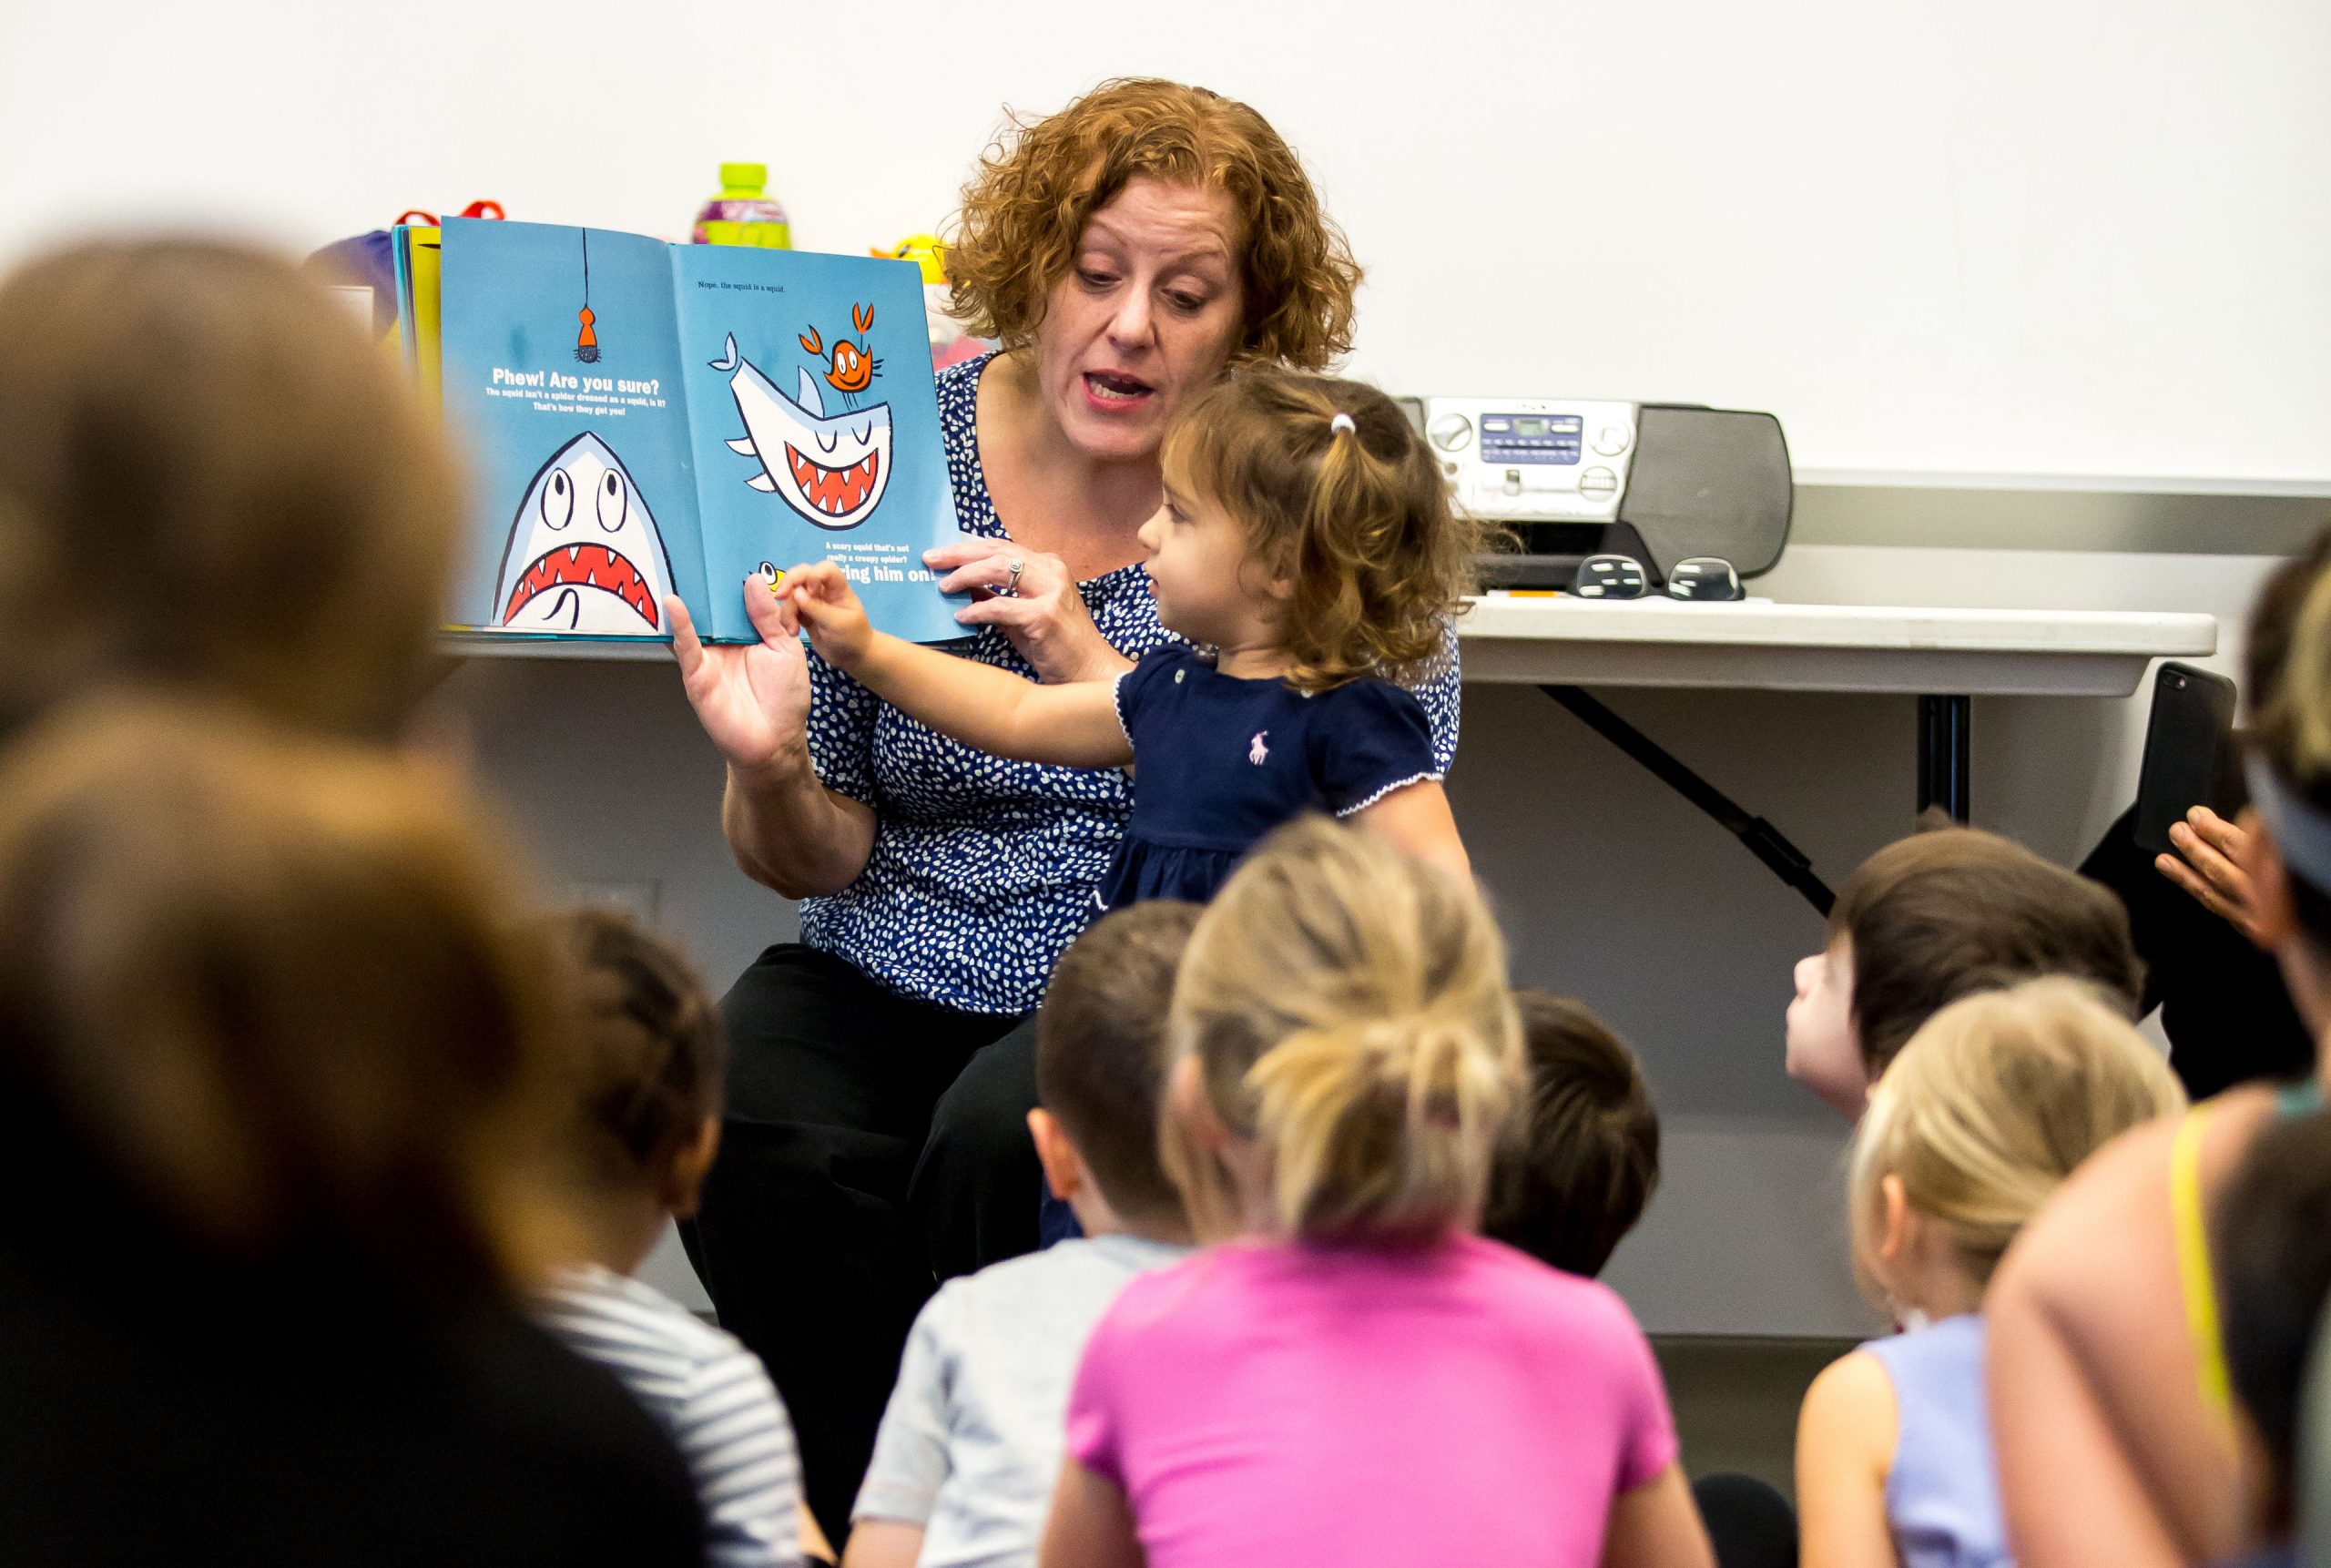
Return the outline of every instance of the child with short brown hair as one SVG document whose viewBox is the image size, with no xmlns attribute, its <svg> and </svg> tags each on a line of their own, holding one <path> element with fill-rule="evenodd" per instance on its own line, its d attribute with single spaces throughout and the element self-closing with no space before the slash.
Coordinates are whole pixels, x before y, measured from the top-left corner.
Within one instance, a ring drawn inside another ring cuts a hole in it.
<svg viewBox="0 0 2331 1568">
<path fill-rule="evenodd" d="M 1497 1158 L 1481 1232 L 1565 1271 L 1594 1278 L 1640 1217 L 1659 1181 L 1659 1118 L 1633 1053 L 1579 1001 L 1524 988 L 1514 993 L 1530 1079 L 1518 1118 Z"/>
<path fill-rule="evenodd" d="M 1937 827 L 1887 845 L 1860 864 L 1841 889 L 1828 918 L 1827 946 L 1795 966 L 1796 995 L 1786 1013 L 1788 1074 L 1850 1118 L 1860 1116 L 1869 1087 L 1914 1033 L 1940 1008 L 1959 997 L 2052 973 L 2087 982 L 2129 1018 L 2136 1017 L 2143 991 L 2143 968 L 2131 942 L 2125 910 L 2109 891 L 1997 834 L 1963 827 Z"/>
<path fill-rule="evenodd" d="M 1102 917 L 1071 947 L 1056 969 L 1037 1022 L 1038 1108 L 1028 1118 L 1052 1192 L 1074 1210 L 1084 1236 L 947 1283 L 917 1319 L 854 1512 L 846 1568 L 960 1568 L 1032 1564 L 1059 1462 L 1071 1380 L 1086 1335 L 1120 1290 L 1136 1276 L 1185 1257 L 1191 1236 L 1179 1196 L 1160 1166 L 1158 1125 L 1167 1054 L 1163 1026 L 1177 965 L 1197 916 L 1196 905 L 1156 900 Z"/>
</svg>

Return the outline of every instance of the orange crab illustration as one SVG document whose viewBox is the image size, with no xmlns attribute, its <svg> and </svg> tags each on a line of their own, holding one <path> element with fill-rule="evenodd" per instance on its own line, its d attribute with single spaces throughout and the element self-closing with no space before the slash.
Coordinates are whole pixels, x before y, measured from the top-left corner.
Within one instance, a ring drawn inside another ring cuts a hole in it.
<svg viewBox="0 0 2331 1568">
<path fill-rule="evenodd" d="M 835 389 L 851 399 L 865 392 L 880 371 L 881 361 L 870 354 L 862 337 L 870 331 L 874 319 L 874 307 L 870 303 L 851 307 L 851 319 L 861 341 L 838 338 L 829 353 L 814 324 L 797 338 L 802 348 L 812 356 L 829 361 L 822 378 Z"/>
</svg>

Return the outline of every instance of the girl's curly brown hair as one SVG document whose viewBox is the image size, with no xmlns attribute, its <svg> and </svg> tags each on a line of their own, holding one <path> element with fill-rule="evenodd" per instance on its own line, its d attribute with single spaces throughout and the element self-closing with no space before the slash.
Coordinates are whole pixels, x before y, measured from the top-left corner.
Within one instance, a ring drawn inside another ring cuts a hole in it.
<svg viewBox="0 0 2331 1568">
<path fill-rule="evenodd" d="M 1048 117 L 1012 117 L 965 188 L 946 254 L 953 311 L 978 335 L 1000 338 L 1008 350 L 1032 342 L 1053 289 L 1070 270 L 1087 220 L 1139 177 L 1222 191 L 1233 203 L 1240 230 L 1229 237 L 1241 266 L 1246 320 L 1232 362 L 1264 361 L 1318 370 L 1350 349 L 1355 290 L 1361 276 L 1341 231 L 1328 219 L 1295 153 L 1254 108 L 1204 89 L 1149 77 L 1108 81 Z"/>
<path fill-rule="evenodd" d="M 1491 540 L 1480 525 L 1452 510 L 1438 464 L 1394 400 L 1366 383 L 1252 365 L 1209 387 L 1177 416 L 1166 436 L 1163 458 L 1168 485 L 1220 506 L 1244 527 L 1252 553 L 1267 571 L 1292 583 L 1280 645 L 1296 658 L 1288 680 L 1301 690 L 1323 690 L 1368 675 L 1410 682 L 1430 672 L 1444 655 L 1451 620 L 1476 584 L 1475 555 Z M 1337 429 L 1337 415 L 1349 415 L 1350 430 Z"/>
</svg>

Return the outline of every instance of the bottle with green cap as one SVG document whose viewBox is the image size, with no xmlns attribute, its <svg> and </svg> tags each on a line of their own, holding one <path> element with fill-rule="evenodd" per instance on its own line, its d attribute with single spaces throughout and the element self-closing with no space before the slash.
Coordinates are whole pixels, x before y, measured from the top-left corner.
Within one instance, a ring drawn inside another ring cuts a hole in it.
<svg viewBox="0 0 2331 1568">
<path fill-rule="evenodd" d="M 779 202 L 766 194 L 767 165 L 755 162 L 732 162 L 720 165 L 721 192 L 706 203 L 697 215 L 691 236 L 693 242 L 779 249 L 791 249 L 789 219 Z"/>
</svg>

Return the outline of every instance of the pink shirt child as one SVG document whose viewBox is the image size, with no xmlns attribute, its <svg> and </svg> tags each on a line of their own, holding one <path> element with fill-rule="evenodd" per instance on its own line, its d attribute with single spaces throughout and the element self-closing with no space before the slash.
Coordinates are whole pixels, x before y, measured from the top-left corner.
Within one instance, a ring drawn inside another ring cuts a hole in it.
<svg viewBox="0 0 2331 1568">
<path fill-rule="evenodd" d="M 1610 1500 L 1658 1476 L 1677 1456 L 1672 1420 L 1649 1346 L 1624 1305 L 1604 1286 L 1552 1270 L 1501 1245 L 1467 1235 L 1420 1253 L 1310 1245 L 1231 1244 L 1138 1279 L 1122 1293 L 1087 1344 L 1069 1410 L 1068 1452 L 1125 1492 L 1151 1568 L 1307 1563 L 1411 1568 L 1431 1562 L 1590 1567 L 1599 1562 Z"/>
</svg>

